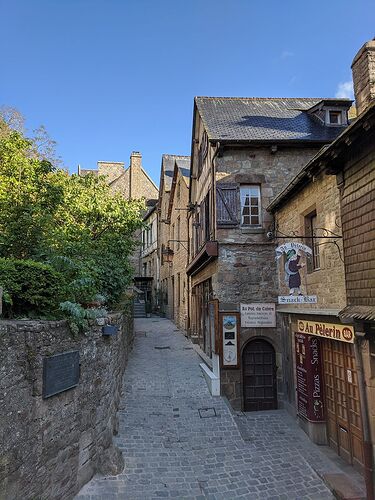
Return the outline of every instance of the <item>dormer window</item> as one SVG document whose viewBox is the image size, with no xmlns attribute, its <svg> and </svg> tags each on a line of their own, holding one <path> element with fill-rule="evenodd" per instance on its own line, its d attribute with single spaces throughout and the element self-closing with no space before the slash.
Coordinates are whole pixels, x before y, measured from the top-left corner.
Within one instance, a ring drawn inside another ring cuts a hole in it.
<svg viewBox="0 0 375 500">
<path fill-rule="evenodd" d="M 306 111 L 316 119 L 319 120 L 324 126 L 340 127 L 348 125 L 348 110 L 353 102 L 348 99 L 326 99 L 319 102 Z"/>
<path fill-rule="evenodd" d="M 329 120 L 328 123 L 332 125 L 341 125 L 342 123 L 342 113 L 341 111 L 333 110 L 329 110 L 328 113 Z"/>
</svg>

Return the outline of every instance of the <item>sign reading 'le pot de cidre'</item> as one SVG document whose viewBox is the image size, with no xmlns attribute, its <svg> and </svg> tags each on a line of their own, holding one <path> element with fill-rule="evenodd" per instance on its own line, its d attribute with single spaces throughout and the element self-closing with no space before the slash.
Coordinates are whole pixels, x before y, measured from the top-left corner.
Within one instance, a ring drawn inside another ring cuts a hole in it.
<svg viewBox="0 0 375 500">
<path fill-rule="evenodd" d="M 252 303 L 250 304 L 240 304 L 241 316 L 241 327 L 276 327 L 275 303 Z"/>
</svg>

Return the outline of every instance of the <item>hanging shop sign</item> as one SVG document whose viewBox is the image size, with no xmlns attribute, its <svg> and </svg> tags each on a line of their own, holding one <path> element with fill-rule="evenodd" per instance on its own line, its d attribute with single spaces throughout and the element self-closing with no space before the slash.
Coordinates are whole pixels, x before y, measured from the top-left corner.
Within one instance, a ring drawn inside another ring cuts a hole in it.
<svg viewBox="0 0 375 500">
<path fill-rule="evenodd" d="M 252 303 L 250 304 L 240 304 L 241 318 L 241 327 L 276 327 L 276 320 L 275 303 Z"/>
<path fill-rule="evenodd" d="M 354 328 L 350 326 L 346 325 L 334 324 L 322 322 L 318 322 L 302 319 L 297 320 L 297 332 L 304 333 L 310 335 L 322 337 L 329 339 L 336 340 L 349 343 L 354 343 Z"/>
<path fill-rule="evenodd" d="M 298 415 L 312 422 L 321 422 L 325 420 L 324 414 L 323 395 L 322 365 L 320 347 L 320 339 L 305 334 L 295 333 L 295 340 L 296 368 L 297 411 Z"/>
<path fill-rule="evenodd" d="M 303 276 L 305 276 L 304 268 L 306 264 L 306 259 L 311 259 L 312 255 L 312 249 L 303 243 L 295 242 L 288 242 L 276 248 L 276 260 L 280 261 L 281 256 L 285 256 L 283 267 L 283 280 L 286 286 L 289 291 L 289 295 L 280 295 L 278 298 L 278 304 L 285 304 L 316 303 L 317 299 L 316 295 L 307 295 L 306 285 L 303 285 L 302 280 Z"/>
<path fill-rule="evenodd" d="M 239 337 L 240 315 L 236 312 L 224 312 L 220 314 L 221 345 L 221 363 L 222 367 L 233 368 L 237 368 L 239 363 Z"/>
</svg>

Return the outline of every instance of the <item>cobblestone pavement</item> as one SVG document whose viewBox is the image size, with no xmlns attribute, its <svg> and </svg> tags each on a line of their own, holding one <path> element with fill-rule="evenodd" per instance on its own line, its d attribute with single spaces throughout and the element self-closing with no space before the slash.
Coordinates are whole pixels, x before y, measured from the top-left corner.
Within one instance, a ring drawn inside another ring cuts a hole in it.
<svg viewBox="0 0 375 500">
<path fill-rule="evenodd" d="M 84 487 L 76 498 L 80 500 L 143 499 L 173 498 L 178 499 L 292 499 L 310 499 L 323 500 L 333 498 L 329 491 L 312 466 L 335 470 L 316 446 L 312 444 L 287 413 L 283 410 L 245 414 L 232 412 L 222 397 L 211 397 L 199 367 L 200 359 L 187 339 L 167 319 L 151 318 L 136 320 L 137 335 L 124 380 L 124 394 L 120 411 L 120 430 L 115 443 L 123 452 L 125 467 L 121 475 L 110 477 L 96 477 Z"/>
</svg>

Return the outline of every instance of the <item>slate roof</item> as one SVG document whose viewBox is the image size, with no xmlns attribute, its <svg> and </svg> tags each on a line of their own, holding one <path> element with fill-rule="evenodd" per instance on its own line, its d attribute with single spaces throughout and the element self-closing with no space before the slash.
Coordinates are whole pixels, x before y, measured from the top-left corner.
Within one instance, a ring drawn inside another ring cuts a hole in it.
<svg viewBox="0 0 375 500">
<path fill-rule="evenodd" d="M 186 168 L 185 160 L 188 159 L 188 165 L 190 168 L 190 157 L 178 155 L 162 154 L 162 172 L 164 172 L 164 188 L 166 192 L 170 191 L 171 187 L 174 170 L 175 161 L 177 161 L 179 167 L 180 165 L 184 168 Z"/>
<path fill-rule="evenodd" d="M 190 175 L 190 156 L 187 156 L 183 157 L 179 157 L 176 161 L 177 166 L 188 187 L 189 187 Z"/>
<path fill-rule="evenodd" d="M 326 126 L 306 111 L 323 101 L 327 104 L 332 101 L 332 106 L 336 106 L 339 102 L 344 108 L 349 108 L 352 101 L 347 99 L 299 98 L 245 98 L 223 97 L 196 97 L 195 102 L 206 128 L 209 139 L 213 141 L 230 142 L 294 141 L 331 142 L 342 132 L 342 127 Z"/>
</svg>

